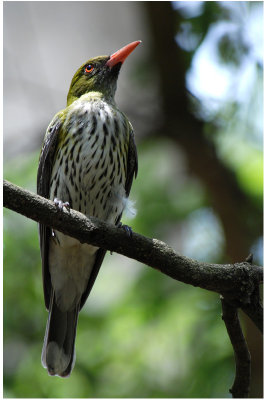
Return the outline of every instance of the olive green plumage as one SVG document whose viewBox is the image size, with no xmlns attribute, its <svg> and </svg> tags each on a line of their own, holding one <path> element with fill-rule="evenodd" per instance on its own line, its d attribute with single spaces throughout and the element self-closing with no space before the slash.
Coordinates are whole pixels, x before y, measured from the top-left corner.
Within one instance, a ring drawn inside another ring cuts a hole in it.
<svg viewBox="0 0 267 400">
<path fill-rule="evenodd" d="M 118 224 L 128 198 L 133 178 L 137 173 L 137 158 L 132 127 L 126 116 L 117 109 L 114 99 L 116 85 L 121 63 L 113 61 L 111 67 L 107 63 L 110 57 L 104 56 L 91 59 L 78 69 L 72 80 L 67 99 L 67 107 L 55 115 L 47 130 L 41 152 L 38 169 L 37 184 L 38 194 L 55 201 L 60 206 L 67 201 L 71 207 L 89 216 L 94 216 L 111 223 Z M 74 346 L 78 314 L 92 288 L 106 251 L 80 242 L 40 224 L 39 228 L 45 303 L 49 313 L 42 355 L 42 363 L 51 375 L 69 376 L 74 364 Z"/>
<path fill-rule="evenodd" d="M 117 77 L 120 69 L 120 65 L 116 65 L 111 73 L 110 69 L 106 65 L 107 60 L 108 62 L 109 57 L 103 56 L 101 57 L 97 57 L 89 60 L 78 69 L 72 79 L 70 87 L 67 98 L 67 105 L 69 105 L 74 101 L 78 99 L 82 94 L 91 92 L 92 96 L 98 96 L 100 93 L 108 102 L 114 102 L 114 96 L 116 89 L 117 81 Z M 91 66 L 94 65 L 92 72 L 84 73 L 87 66 Z"/>
</svg>

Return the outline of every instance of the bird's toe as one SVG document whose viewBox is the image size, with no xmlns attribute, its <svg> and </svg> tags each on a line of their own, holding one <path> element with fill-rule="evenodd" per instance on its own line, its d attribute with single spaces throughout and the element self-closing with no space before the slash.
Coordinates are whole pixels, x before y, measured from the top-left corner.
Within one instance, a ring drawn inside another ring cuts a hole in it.
<svg viewBox="0 0 267 400">
<path fill-rule="evenodd" d="M 55 198 L 54 201 L 55 206 L 60 210 L 64 210 L 62 209 L 65 208 L 69 211 L 70 210 L 70 206 L 69 202 L 64 202 L 61 200 L 57 198 Z"/>
<path fill-rule="evenodd" d="M 127 236 L 132 237 L 133 232 L 131 227 L 127 225 L 125 225 L 120 222 L 118 225 L 118 227 L 122 229 L 126 232 Z"/>
</svg>

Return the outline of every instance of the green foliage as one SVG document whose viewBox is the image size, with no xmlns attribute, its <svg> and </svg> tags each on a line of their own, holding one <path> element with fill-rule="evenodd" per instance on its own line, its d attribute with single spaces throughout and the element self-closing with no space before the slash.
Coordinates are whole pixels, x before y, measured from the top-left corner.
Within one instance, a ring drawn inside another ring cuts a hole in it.
<svg viewBox="0 0 267 400">
<path fill-rule="evenodd" d="M 138 147 L 139 167 L 138 178 L 133 184 L 132 196 L 136 201 L 138 212 L 138 216 L 134 222 L 137 231 L 142 232 L 144 235 L 157 237 L 162 234 L 162 224 L 166 224 L 183 219 L 188 215 L 196 208 L 200 207 L 205 201 L 205 194 L 203 188 L 195 178 L 184 179 L 184 165 L 177 156 L 178 149 L 173 148 L 173 144 L 169 141 L 165 139 L 143 141 L 141 146 Z M 139 176 L 145 176 L 147 179 L 139 179 Z"/>
</svg>

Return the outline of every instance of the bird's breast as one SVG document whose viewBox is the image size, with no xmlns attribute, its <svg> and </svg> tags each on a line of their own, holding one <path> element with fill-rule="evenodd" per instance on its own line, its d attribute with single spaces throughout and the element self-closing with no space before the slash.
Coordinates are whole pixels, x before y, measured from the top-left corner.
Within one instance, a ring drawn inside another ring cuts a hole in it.
<svg viewBox="0 0 267 400">
<path fill-rule="evenodd" d="M 103 101 L 84 101 L 78 100 L 70 106 L 61 131 L 60 142 L 51 177 L 52 182 L 51 189 L 51 199 L 56 197 L 64 201 L 69 201 L 71 207 L 89 216 L 93 216 L 114 223 L 123 210 L 124 201 L 129 137 L 129 131 L 125 117 L 113 106 Z"/>
</svg>

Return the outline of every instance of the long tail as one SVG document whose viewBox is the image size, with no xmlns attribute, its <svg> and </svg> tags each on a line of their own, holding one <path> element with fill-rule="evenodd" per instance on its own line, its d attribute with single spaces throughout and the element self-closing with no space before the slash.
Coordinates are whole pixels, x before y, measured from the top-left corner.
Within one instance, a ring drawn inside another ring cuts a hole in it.
<svg viewBox="0 0 267 400">
<path fill-rule="evenodd" d="M 78 314 L 80 305 L 78 304 L 74 310 L 62 312 L 57 306 L 54 293 L 51 296 L 51 300 L 49 309 L 49 313 L 43 347 L 42 354 L 42 363 L 50 375 L 57 375 L 63 377 L 69 376 L 73 368 L 75 361 L 75 354 L 74 349 Z"/>
</svg>

